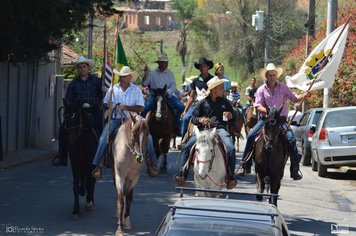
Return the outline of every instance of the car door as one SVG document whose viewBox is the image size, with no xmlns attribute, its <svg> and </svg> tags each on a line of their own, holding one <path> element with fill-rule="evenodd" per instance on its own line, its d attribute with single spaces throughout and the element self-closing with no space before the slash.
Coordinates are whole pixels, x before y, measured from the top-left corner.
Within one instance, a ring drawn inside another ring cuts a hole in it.
<svg viewBox="0 0 356 236">
<path fill-rule="evenodd" d="M 297 148 L 299 153 L 303 152 L 302 151 L 302 146 L 303 138 L 306 137 L 306 132 L 308 128 L 307 124 L 311 113 L 308 110 L 302 117 L 298 126 L 295 130 L 295 135 Z"/>
</svg>

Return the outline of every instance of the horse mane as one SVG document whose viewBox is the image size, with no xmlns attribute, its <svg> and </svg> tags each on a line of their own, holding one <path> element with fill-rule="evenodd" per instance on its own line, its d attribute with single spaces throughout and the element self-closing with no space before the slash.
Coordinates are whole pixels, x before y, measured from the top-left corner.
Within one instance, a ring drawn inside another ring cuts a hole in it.
<svg viewBox="0 0 356 236">
<path fill-rule="evenodd" d="M 277 120 L 278 120 L 278 119 L 280 116 L 279 110 L 276 108 L 271 108 L 268 113 L 267 115 L 266 122 L 268 122 L 274 119 Z"/>
<path fill-rule="evenodd" d="M 131 142 L 131 137 L 136 135 L 140 132 L 142 128 L 146 128 L 148 131 L 148 125 L 145 119 L 142 119 L 144 118 L 140 116 L 136 116 L 135 119 L 136 119 L 136 123 L 133 124 L 133 121 L 131 117 L 124 122 L 123 127 L 123 131 L 124 135 L 119 137 L 124 139 L 122 140 L 127 143 Z M 121 133 L 120 135 L 122 135 Z"/>
</svg>

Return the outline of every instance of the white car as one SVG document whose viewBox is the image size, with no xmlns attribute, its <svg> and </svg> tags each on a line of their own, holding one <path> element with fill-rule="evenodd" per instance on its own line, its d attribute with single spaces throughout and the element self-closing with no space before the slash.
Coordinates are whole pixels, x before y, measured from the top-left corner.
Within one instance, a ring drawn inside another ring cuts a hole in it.
<svg viewBox="0 0 356 236">
<path fill-rule="evenodd" d="M 312 166 L 313 171 L 318 171 L 318 175 L 321 177 L 327 177 L 327 168 L 338 168 L 342 166 L 347 166 L 351 167 L 356 166 L 356 106 L 351 106 L 349 107 L 341 107 L 325 109 L 322 114 L 316 126 L 312 126 L 313 135 L 311 144 Z"/>
</svg>

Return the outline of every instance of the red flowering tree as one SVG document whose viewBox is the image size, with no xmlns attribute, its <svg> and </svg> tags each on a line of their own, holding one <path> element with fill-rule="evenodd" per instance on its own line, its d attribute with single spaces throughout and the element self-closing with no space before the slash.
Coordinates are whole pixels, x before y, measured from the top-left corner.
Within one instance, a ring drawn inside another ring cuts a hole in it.
<svg viewBox="0 0 356 236">
<path fill-rule="evenodd" d="M 329 103 L 331 107 L 340 106 L 356 105 L 356 31 L 355 27 L 356 23 L 356 2 L 352 1 L 345 4 L 343 8 L 338 11 L 339 19 L 337 23 L 338 26 L 346 22 L 350 18 L 348 35 L 344 52 L 333 86 L 329 92 Z M 289 54 L 283 61 L 283 66 L 286 70 L 286 74 L 293 75 L 299 71 L 299 69 L 304 62 L 307 56 L 305 55 L 306 39 L 302 38 L 299 43 Z M 323 90 L 312 91 L 306 99 L 310 107 L 321 107 L 323 102 Z M 311 50 L 325 38 L 326 32 L 326 21 L 321 23 L 315 38 L 309 40 Z"/>
</svg>

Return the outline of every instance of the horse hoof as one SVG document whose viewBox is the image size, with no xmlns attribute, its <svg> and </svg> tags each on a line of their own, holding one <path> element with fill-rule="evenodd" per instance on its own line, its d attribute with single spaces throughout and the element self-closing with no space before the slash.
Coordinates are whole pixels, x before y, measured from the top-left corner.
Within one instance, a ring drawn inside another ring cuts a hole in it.
<svg viewBox="0 0 356 236">
<path fill-rule="evenodd" d="M 93 202 L 87 202 L 85 205 L 85 209 L 87 212 L 95 210 L 96 208 Z"/>
<path fill-rule="evenodd" d="M 122 230 L 116 230 L 115 236 L 124 236 L 124 234 Z"/>
<path fill-rule="evenodd" d="M 124 229 L 131 229 L 132 227 L 131 228 L 131 223 L 129 217 L 126 217 L 124 220 L 124 225 L 123 223 Z"/>
</svg>

